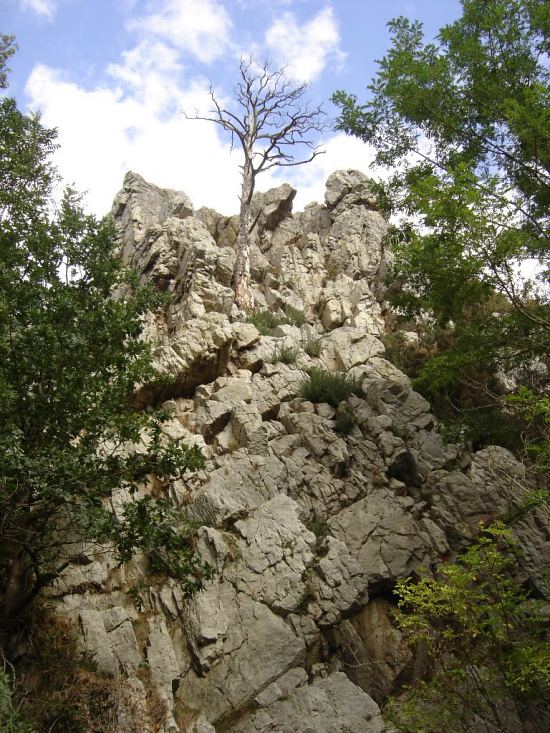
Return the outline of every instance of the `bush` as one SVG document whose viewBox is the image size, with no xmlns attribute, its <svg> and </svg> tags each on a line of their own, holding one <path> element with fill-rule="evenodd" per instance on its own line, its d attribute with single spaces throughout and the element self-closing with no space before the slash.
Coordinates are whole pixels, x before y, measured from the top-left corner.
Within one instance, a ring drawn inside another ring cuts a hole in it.
<svg viewBox="0 0 550 733">
<path fill-rule="evenodd" d="M 335 424 L 334 428 L 336 433 L 343 435 L 347 435 L 351 433 L 356 423 L 355 416 L 349 407 L 345 405 L 340 405 L 337 411 L 335 419 Z"/>
<path fill-rule="evenodd" d="M 297 359 L 299 351 L 297 348 L 293 347 L 284 346 L 277 349 L 272 358 L 271 363 L 294 364 Z"/>
<path fill-rule="evenodd" d="M 248 314 L 247 322 L 252 323 L 262 335 L 272 335 L 274 330 L 280 325 L 286 323 L 285 319 L 281 318 L 270 311 L 257 309 Z"/>
<path fill-rule="evenodd" d="M 324 369 L 314 367 L 309 372 L 308 378 L 302 383 L 300 393 L 303 398 L 314 403 L 328 403 L 334 407 L 338 407 L 338 405 L 352 394 L 359 396 L 363 394 L 360 380 L 355 379 L 342 372 L 330 372 Z"/>
<path fill-rule="evenodd" d="M 285 313 L 287 321 L 290 325 L 300 327 L 304 325 L 306 321 L 306 317 L 304 311 L 293 307 L 288 304 L 285 308 Z"/>
<path fill-rule="evenodd" d="M 10 679 L 4 670 L 0 668 L 0 730 L 4 733 L 33 733 L 32 728 L 23 721 L 18 712 L 13 705 L 11 692 Z"/>
<path fill-rule="evenodd" d="M 399 611 L 396 621 L 409 641 L 426 655 L 430 666 L 429 678 L 406 687 L 405 694 L 388 702 L 384 713 L 399 731 L 406 733 L 438 733 L 443 730 L 468 732 L 481 729 L 509 733 L 523 729 L 543 730 L 550 714 L 548 703 L 550 687 L 550 650 L 545 631 L 548 627 L 548 614 L 543 605 L 532 599 L 512 576 L 517 560 L 510 530 L 498 522 L 484 529 L 456 563 L 443 565 L 436 576 L 427 574 L 417 578 L 410 577 L 396 583 Z M 536 718 L 543 725 L 530 728 Z"/>
<path fill-rule="evenodd" d="M 315 338 L 313 337 L 308 339 L 303 342 L 303 348 L 307 355 L 313 358 L 316 358 L 320 356 L 322 349 L 322 340 L 319 338 Z"/>
</svg>

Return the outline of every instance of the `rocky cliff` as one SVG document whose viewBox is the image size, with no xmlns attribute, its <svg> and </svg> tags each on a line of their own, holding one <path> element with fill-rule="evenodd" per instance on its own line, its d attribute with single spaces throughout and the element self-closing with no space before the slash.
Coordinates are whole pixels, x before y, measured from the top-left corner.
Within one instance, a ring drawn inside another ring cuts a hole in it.
<svg viewBox="0 0 550 733">
<path fill-rule="evenodd" d="M 293 189 L 287 184 L 255 197 L 255 229 L 251 260 L 254 295 L 258 308 L 280 314 L 305 313 L 304 325 L 279 324 L 270 336 L 261 335 L 253 324 L 238 319 L 230 286 L 237 221 L 206 208 L 195 211 L 186 194 L 159 189 L 130 172 L 112 207 L 123 259 L 142 279 L 173 295 L 169 305 L 145 324 L 159 369 L 172 377 L 169 383 L 141 386 L 140 404 L 164 402 L 173 415 L 166 434 L 199 445 L 206 459 L 205 469 L 167 487 L 171 498 L 198 522 L 197 549 L 216 571 L 204 590 L 187 599 L 177 582 L 148 575 L 143 557 L 122 568 L 106 553 L 90 548 L 83 563 L 67 570 L 55 590 L 58 608 L 78 623 L 83 642 L 101 670 L 119 680 L 118 733 L 158 731 L 150 708 L 151 695 L 166 707 L 165 732 L 184 733 L 277 731 L 281 733 L 383 733 L 378 704 L 417 664 L 391 621 L 393 583 L 422 566 L 428 569 L 450 559 L 475 534 L 478 524 L 519 507 L 524 468 L 506 450 L 494 446 L 472 454 L 461 445 L 445 444 L 426 400 L 412 390 L 408 378 L 384 358 L 384 323 L 379 284 L 388 260 L 382 242 L 388 226 L 365 177 L 356 171 L 338 171 L 328 179 L 325 201 L 292 215 Z M 350 396 L 347 405 L 355 420 L 347 435 L 335 430 L 336 409 L 327 404 L 313 404 L 297 396 L 306 371 L 315 365 L 345 373 L 362 382 L 364 397 Z M 536 587 L 546 542 L 544 522 L 531 513 L 514 526 L 522 547 L 521 576 Z M 293 358 L 280 360 L 285 349 Z"/>
</svg>

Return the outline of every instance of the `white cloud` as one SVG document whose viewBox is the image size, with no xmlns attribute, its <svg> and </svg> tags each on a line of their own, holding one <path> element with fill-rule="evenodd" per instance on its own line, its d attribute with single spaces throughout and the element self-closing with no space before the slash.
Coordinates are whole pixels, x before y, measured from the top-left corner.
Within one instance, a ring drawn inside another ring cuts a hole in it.
<svg viewBox="0 0 550 733">
<path fill-rule="evenodd" d="M 42 111 L 44 125 L 58 128 L 60 147 L 54 159 L 64 180 L 87 193 L 87 206 L 99 216 L 107 212 L 127 170 L 134 170 L 156 185 L 183 190 L 190 195 L 196 207 L 210 206 L 225 214 L 237 213 L 240 184 L 240 148 L 231 153 L 229 142 L 215 124 L 186 118 L 182 111 L 205 113 L 211 106 L 208 80 L 184 67 L 178 50 L 160 35 L 143 35 L 136 46 L 123 53 L 118 63 L 108 65 L 104 82 L 88 89 L 55 69 L 40 64 L 34 68 L 27 82 L 26 91 L 32 107 Z M 297 208 L 314 199 L 323 201 L 325 180 L 334 169 L 345 167 L 367 169 L 373 155 L 368 148 L 357 140 L 339 134 L 327 139 L 327 153 L 301 168 L 271 171 L 257 180 L 257 189 L 264 190 L 286 179 L 298 188 Z M 315 37 L 318 17 L 306 26 L 308 44 Z M 164 9 L 176 7 L 172 1 L 163 5 Z M 190 5 L 190 0 L 182 0 L 179 6 Z M 207 0 L 204 4 L 214 9 L 214 4 Z M 324 12 L 324 19 L 332 17 Z"/>
<path fill-rule="evenodd" d="M 26 10 L 30 10 L 51 20 L 53 17 L 57 8 L 57 0 L 22 0 L 22 8 Z"/>
<path fill-rule="evenodd" d="M 42 109 L 44 125 L 58 128 L 60 146 L 54 160 L 66 182 L 73 183 L 79 191 L 87 191 L 87 205 L 99 216 L 107 212 L 127 170 L 134 170 L 157 185 L 187 191 L 197 206 L 208 205 L 228 214 L 237 211 L 239 179 L 238 159 L 230 154 L 228 145 L 221 141 L 215 126 L 206 122 L 186 120 L 180 109 L 203 109 L 207 103 L 207 85 L 199 80 L 191 80 L 184 89 L 173 84 L 169 76 L 155 78 L 145 73 L 141 85 L 131 73 L 136 70 L 134 53 L 126 56 L 127 63 L 113 69 L 116 79 L 112 85 L 87 90 L 64 78 L 59 72 L 42 65 L 35 67 L 25 87 L 33 106 Z M 129 80 L 129 87 L 124 89 L 119 82 L 126 76 Z"/>
<path fill-rule="evenodd" d="M 141 31 L 148 35 L 155 35 L 173 44 L 181 51 L 188 52 L 202 62 L 207 63 L 221 56 L 228 46 L 232 22 L 224 7 L 215 0 L 161 0 L 156 11 L 131 21 L 128 25 L 129 29 Z"/>
<path fill-rule="evenodd" d="M 182 70 L 178 52 L 160 41 L 144 40 L 131 50 L 122 53 L 122 63 L 109 65 L 107 71 L 120 86 L 120 95 L 125 90 L 129 91 L 136 100 L 146 105 L 148 110 L 159 114 L 163 111 L 170 111 L 171 103 L 177 100 L 178 92 L 178 75 Z"/>
<path fill-rule="evenodd" d="M 300 27 L 293 13 L 286 12 L 269 28 L 266 34 L 266 45 L 277 62 L 288 66 L 288 75 L 301 82 L 311 80 L 319 76 L 329 61 L 339 64 L 343 62 L 345 55 L 339 47 L 340 41 L 340 35 L 332 8 L 327 7 L 310 21 Z"/>
</svg>

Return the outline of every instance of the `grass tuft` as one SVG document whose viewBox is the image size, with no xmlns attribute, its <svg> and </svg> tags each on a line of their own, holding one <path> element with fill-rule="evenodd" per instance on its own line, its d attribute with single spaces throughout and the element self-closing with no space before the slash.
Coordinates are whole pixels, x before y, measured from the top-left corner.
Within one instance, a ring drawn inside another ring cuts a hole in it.
<svg viewBox="0 0 550 733">
<path fill-rule="evenodd" d="M 330 372 L 325 369 L 314 367 L 309 372 L 308 378 L 305 379 L 301 385 L 300 394 L 304 399 L 314 403 L 327 403 L 335 407 L 345 400 L 352 394 L 359 396 L 363 395 L 361 381 L 348 376 L 342 372 Z"/>
<path fill-rule="evenodd" d="M 345 405 L 339 405 L 336 415 L 334 428 L 335 432 L 341 435 L 347 435 L 351 433 L 356 423 L 355 417 L 351 409 Z"/>
<path fill-rule="evenodd" d="M 268 336 L 273 334 L 273 333 L 278 326 L 286 323 L 286 320 L 267 310 L 256 309 L 249 314 L 246 321 L 255 325 L 260 334 Z"/>
<path fill-rule="evenodd" d="M 294 326 L 301 327 L 306 323 L 306 318 L 304 310 L 297 309 L 289 305 L 285 305 L 285 312 L 287 323 Z"/>
<path fill-rule="evenodd" d="M 271 360 L 271 363 L 281 363 L 289 365 L 296 363 L 299 352 L 299 349 L 294 347 L 285 347 L 283 346 L 276 350 Z"/>
<path fill-rule="evenodd" d="M 303 341 L 303 348 L 306 354 L 311 357 L 315 358 L 319 357 L 322 351 L 322 339 L 313 337 Z"/>
</svg>

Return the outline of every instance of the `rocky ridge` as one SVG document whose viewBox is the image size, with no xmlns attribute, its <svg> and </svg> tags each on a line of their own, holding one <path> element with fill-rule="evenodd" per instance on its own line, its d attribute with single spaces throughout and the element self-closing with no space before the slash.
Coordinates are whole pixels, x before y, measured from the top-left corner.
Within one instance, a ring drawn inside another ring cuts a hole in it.
<svg viewBox="0 0 550 733">
<path fill-rule="evenodd" d="M 165 432 L 200 446 L 207 461 L 204 470 L 168 487 L 172 500 L 200 524 L 196 548 L 216 572 L 203 591 L 188 599 L 175 581 L 148 577 L 143 557 L 122 568 L 106 553 L 83 549 L 88 562 L 68 569 L 54 591 L 60 611 L 78 622 L 83 642 L 102 671 L 119 679 L 118 733 L 155 731 L 147 702 L 153 692 L 167 710 L 165 733 L 259 732 L 300 733 L 384 733 L 378 702 L 412 671 L 412 654 L 391 622 L 391 589 L 396 579 L 449 560 L 475 533 L 479 523 L 519 508 L 524 468 L 505 450 L 494 446 L 471 454 L 462 445 L 445 444 L 428 402 L 412 390 L 409 379 L 384 358 L 384 322 L 378 287 L 389 257 L 382 243 L 388 225 L 363 173 L 339 170 L 328 179 L 324 204 L 313 204 L 292 215 L 293 188 L 286 184 L 254 198 L 256 224 L 250 262 L 257 308 L 282 314 L 291 307 L 305 314 L 304 326 L 279 325 L 272 336 L 263 336 L 235 310 L 231 285 L 237 220 L 204 208 L 195 212 L 186 194 L 157 188 L 130 172 L 112 207 L 123 260 L 146 281 L 172 294 L 171 304 L 145 324 L 159 369 L 173 377 L 169 386 L 142 385 L 140 403 L 165 402 L 174 415 Z M 297 398 L 306 370 L 316 365 L 361 379 L 365 396 L 347 399 L 356 423 L 347 436 L 335 432 L 335 408 Z M 530 513 L 514 526 L 523 551 L 521 572 L 524 580 L 537 587 L 548 536 L 543 518 Z M 296 363 L 284 364 L 277 358 L 283 348 L 292 348 Z M 307 355 L 310 341 L 320 341 L 318 358 Z"/>
</svg>

